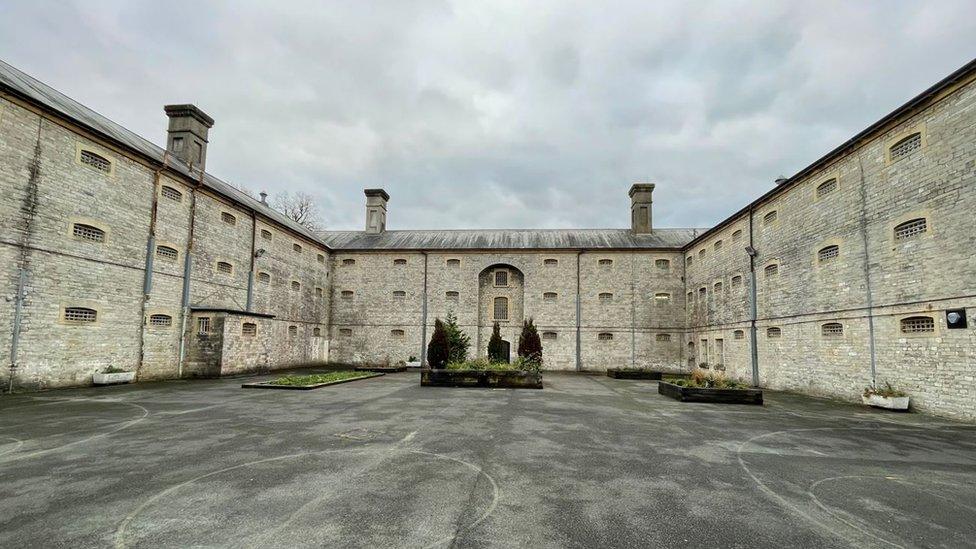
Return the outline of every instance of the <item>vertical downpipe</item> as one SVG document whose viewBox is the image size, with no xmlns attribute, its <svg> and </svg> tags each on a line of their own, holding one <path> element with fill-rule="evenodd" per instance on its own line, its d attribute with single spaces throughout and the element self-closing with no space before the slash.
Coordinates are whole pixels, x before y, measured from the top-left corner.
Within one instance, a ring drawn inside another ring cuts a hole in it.
<svg viewBox="0 0 976 549">
<path fill-rule="evenodd" d="M 631 314 L 632 312 L 631 341 L 631 367 L 636 367 L 636 299 L 635 268 L 636 254 L 631 254 L 631 278 L 630 285 L 632 301 Z"/>
<path fill-rule="evenodd" d="M 252 222 L 252 235 L 250 251 L 250 262 L 248 275 L 246 301 L 245 311 L 249 312 L 253 312 L 253 299 L 254 275 L 256 260 L 256 215 L 252 210 L 251 214 Z"/>
<path fill-rule="evenodd" d="M 867 226 L 867 194 L 862 155 L 858 153 L 860 184 L 861 210 L 859 220 L 863 246 L 864 256 L 863 266 L 864 270 L 867 305 L 867 314 L 869 333 L 870 366 L 871 386 L 876 387 L 877 380 L 876 361 L 875 332 L 873 310 L 873 299 L 870 272 L 869 249 Z"/>
<path fill-rule="evenodd" d="M 581 267 L 581 257 L 583 250 L 577 251 L 576 264 L 576 351 L 576 371 L 579 372 L 582 370 L 581 350 Z"/>
<path fill-rule="evenodd" d="M 182 374 L 186 355 L 186 333 L 190 315 L 189 305 L 191 284 L 190 280 L 192 269 L 192 253 L 194 242 L 194 236 L 197 190 L 202 185 L 203 173 L 201 171 L 200 182 L 190 190 L 191 203 L 187 244 L 184 259 L 183 282 L 181 304 L 182 315 L 178 363 L 178 378 L 182 378 Z"/>
<path fill-rule="evenodd" d="M 755 252 L 749 254 L 750 268 L 750 328 L 751 350 L 752 372 L 752 385 L 759 388 L 759 366 L 757 342 L 757 317 L 758 313 L 757 300 L 757 279 L 755 267 Z M 750 205 L 749 214 L 749 245 L 754 251 L 754 210 Z"/>
<path fill-rule="evenodd" d="M 428 290 L 428 256 L 427 252 L 422 252 L 424 258 L 423 281 L 421 321 L 421 339 L 420 362 L 421 368 L 425 367 L 427 359 L 427 346 L 426 342 L 427 338 Z"/>
<path fill-rule="evenodd" d="M 29 178 L 27 184 L 26 195 L 21 210 L 24 214 L 18 265 L 19 272 L 12 331 L 8 385 L 8 393 L 12 393 L 18 365 L 18 357 L 19 343 L 29 266 L 30 262 L 30 240 L 33 229 L 33 222 L 37 207 L 38 183 L 41 172 L 41 130 L 43 119 L 39 118 L 33 157 L 28 167 Z"/>
<path fill-rule="evenodd" d="M 144 277 L 143 293 L 141 303 L 141 316 L 139 326 L 139 346 L 138 361 L 136 369 L 136 378 L 139 379 L 145 356 L 145 344 L 146 316 L 152 289 L 154 261 L 156 242 L 156 227 L 158 215 L 158 198 L 160 187 L 160 173 L 166 163 L 168 153 L 164 153 L 164 166 L 154 171 L 151 204 L 149 230 L 147 241 Z"/>
</svg>

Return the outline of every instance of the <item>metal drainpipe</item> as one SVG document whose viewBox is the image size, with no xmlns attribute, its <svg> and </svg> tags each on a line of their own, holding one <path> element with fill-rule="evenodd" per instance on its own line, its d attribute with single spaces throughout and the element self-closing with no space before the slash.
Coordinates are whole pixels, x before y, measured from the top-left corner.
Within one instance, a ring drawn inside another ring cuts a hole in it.
<svg viewBox="0 0 976 549">
<path fill-rule="evenodd" d="M 865 182 L 862 155 L 858 153 L 860 184 L 861 209 L 859 222 L 864 252 L 864 260 L 863 265 L 865 276 L 865 284 L 867 304 L 867 312 L 869 332 L 870 367 L 871 377 L 871 386 L 876 387 L 877 380 L 876 363 L 875 330 L 874 324 L 872 287 L 871 283 L 866 211 L 867 192 Z"/>
<path fill-rule="evenodd" d="M 158 196 L 160 188 L 160 174 L 167 162 L 167 153 L 164 153 L 163 166 L 153 172 L 153 192 L 151 206 L 151 215 L 147 242 L 143 290 L 139 336 L 139 356 L 136 371 L 136 378 L 138 379 L 144 362 L 145 346 L 145 335 L 146 315 L 152 289 L 156 234 L 156 228 L 158 213 Z"/>
<path fill-rule="evenodd" d="M 631 262 L 631 281 L 632 309 L 631 346 L 632 367 L 636 367 L 636 302 L 635 267 L 635 255 L 632 253 L 630 264 Z"/>
<path fill-rule="evenodd" d="M 582 250 L 577 252 L 576 265 L 576 346 L 576 372 L 582 371 L 581 348 L 581 267 L 580 269 Z"/>
<path fill-rule="evenodd" d="M 246 301 L 245 311 L 252 312 L 253 308 L 253 299 L 254 273 L 256 261 L 256 215 L 252 210 L 251 214 L 252 220 L 252 236 L 250 252 L 250 262 L 248 275 Z"/>
<path fill-rule="evenodd" d="M 186 330 L 190 314 L 189 308 L 190 292 L 190 278 L 192 270 L 192 252 L 194 240 L 194 235 L 196 204 L 196 191 L 202 184 L 204 174 L 201 170 L 200 180 L 197 185 L 190 189 L 191 204 L 187 245 L 184 257 L 184 265 L 182 295 L 181 303 L 182 315 L 178 363 L 178 378 L 182 378 L 182 375 L 186 352 Z M 192 164 L 190 168 L 192 171 Z"/>
<path fill-rule="evenodd" d="M 749 213 L 749 245 L 750 277 L 751 281 L 750 288 L 750 310 L 751 315 L 750 322 L 751 355 L 752 367 L 752 383 L 754 387 L 759 387 L 759 367 L 757 341 L 757 318 L 758 314 L 757 301 L 757 279 L 755 267 L 755 261 L 756 253 L 754 247 L 754 210 L 750 206 Z"/>
<path fill-rule="evenodd" d="M 426 363 L 427 347 L 426 341 L 427 339 L 427 312 L 428 290 L 428 252 L 422 251 L 424 258 L 423 282 L 421 322 L 421 340 L 420 363 L 422 369 Z"/>
<path fill-rule="evenodd" d="M 8 383 L 8 393 L 13 393 L 14 381 L 18 367 L 18 354 L 21 324 L 22 320 L 30 252 L 29 243 L 33 227 L 33 220 L 37 205 L 37 190 L 41 169 L 40 157 L 42 152 L 41 145 L 41 130 L 43 119 L 39 118 L 33 158 L 28 168 L 29 174 L 27 185 L 27 194 L 24 205 L 25 217 L 25 224 L 20 252 L 19 274 L 13 322 Z"/>
</svg>

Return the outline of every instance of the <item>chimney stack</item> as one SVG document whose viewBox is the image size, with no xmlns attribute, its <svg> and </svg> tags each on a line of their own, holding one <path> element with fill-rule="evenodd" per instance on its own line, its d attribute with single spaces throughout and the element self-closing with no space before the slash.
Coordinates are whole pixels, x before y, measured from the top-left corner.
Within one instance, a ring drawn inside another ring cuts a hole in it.
<svg viewBox="0 0 976 549">
<path fill-rule="evenodd" d="M 390 197 L 386 191 L 382 189 L 365 189 L 364 193 L 366 197 L 366 233 L 371 234 L 379 234 L 384 232 L 386 224 L 387 203 Z"/>
<path fill-rule="evenodd" d="M 179 105 L 167 105 L 163 107 L 169 119 L 167 147 L 168 153 L 201 170 L 205 169 L 206 154 L 209 129 L 214 125 L 214 120 L 192 104 L 181 104 Z"/>
<path fill-rule="evenodd" d="M 652 194 L 655 187 L 653 183 L 639 184 L 633 184 L 630 189 L 629 194 L 632 203 L 631 207 L 632 215 L 632 232 L 635 234 L 648 234 L 652 233 L 652 215 L 651 211 L 652 201 Z"/>
</svg>

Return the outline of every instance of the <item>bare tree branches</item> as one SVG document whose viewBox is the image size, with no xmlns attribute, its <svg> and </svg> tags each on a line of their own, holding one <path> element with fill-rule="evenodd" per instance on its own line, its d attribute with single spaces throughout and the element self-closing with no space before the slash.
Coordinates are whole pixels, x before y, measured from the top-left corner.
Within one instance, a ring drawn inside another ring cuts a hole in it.
<svg viewBox="0 0 976 549">
<path fill-rule="evenodd" d="M 320 230 L 324 228 L 324 222 L 319 209 L 312 196 L 307 193 L 301 192 L 290 193 L 286 191 L 274 196 L 271 202 L 271 206 L 291 219 L 312 231 Z"/>
</svg>

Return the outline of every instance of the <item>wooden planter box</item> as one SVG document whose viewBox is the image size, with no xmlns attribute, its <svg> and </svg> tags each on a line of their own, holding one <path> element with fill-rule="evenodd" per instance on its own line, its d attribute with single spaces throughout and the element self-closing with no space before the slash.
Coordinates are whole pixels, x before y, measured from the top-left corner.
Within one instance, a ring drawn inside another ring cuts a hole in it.
<svg viewBox="0 0 976 549">
<path fill-rule="evenodd" d="M 114 373 L 93 373 L 93 385 L 102 385 L 123 384 L 130 383 L 134 380 L 135 372 L 118 372 Z"/>
<path fill-rule="evenodd" d="M 388 366 L 371 366 L 367 365 L 365 366 L 361 366 L 355 367 L 355 371 L 371 372 L 384 373 L 393 373 L 402 372 L 406 371 L 406 366 L 398 366 L 394 365 Z"/>
<path fill-rule="evenodd" d="M 421 370 L 421 386 L 458 387 L 520 388 L 531 389 L 543 389 L 542 374 L 525 371 L 460 370 L 432 369 Z"/>
<path fill-rule="evenodd" d="M 909 407 L 910 397 L 889 397 L 873 394 L 868 396 L 862 395 L 862 402 L 867 405 L 880 408 L 888 409 L 896 411 L 907 411 Z"/>
<path fill-rule="evenodd" d="M 270 381 L 249 383 L 242 384 L 241 388 L 262 389 L 300 390 L 308 390 L 365 379 L 385 375 L 382 373 L 376 373 L 364 372 L 362 376 L 351 378 L 327 382 L 309 385 L 273 385 Z"/>
<path fill-rule="evenodd" d="M 701 402 L 731 404 L 746 404 L 763 405 L 762 389 L 724 389 L 702 388 L 688 388 L 663 381 L 658 384 L 659 394 L 673 398 L 682 402 Z"/>
<path fill-rule="evenodd" d="M 670 378 L 690 378 L 690 374 L 686 373 L 644 369 L 633 369 L 622 368 L 618 369 L 607 369 L 606 376 L 617 379 L 659 380 Z"/>
</svg>

